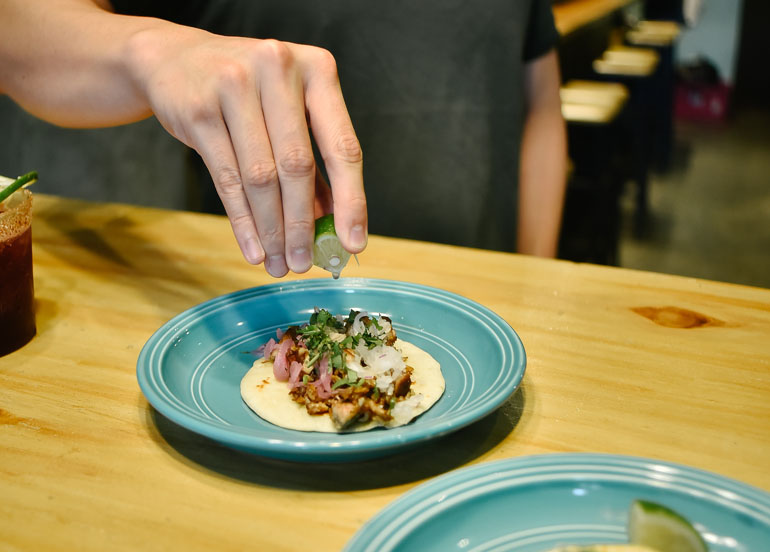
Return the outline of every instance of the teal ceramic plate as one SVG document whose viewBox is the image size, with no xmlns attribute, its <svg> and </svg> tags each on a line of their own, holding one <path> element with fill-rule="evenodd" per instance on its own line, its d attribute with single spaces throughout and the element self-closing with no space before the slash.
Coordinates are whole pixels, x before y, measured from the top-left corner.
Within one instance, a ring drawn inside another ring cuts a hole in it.
<svg viewBox="0 0 770 552">
<path fill-rule="evenodd" d="M 494 551 L 541 552 L 558 545 L 627 542 L 626 522 L 631 501 L 640 498 L 664 504 L 688 518 L 704 537 L 711 552 L 770 552 L 770 494 L 742 483 L 711 473 L 679 465 L 641 458 L 593 454 L 550 454 L 497 461 L 460 469 L 418 486 L 390 504 L 361 528 L 347 545 L 346 552 L 437 551 L 489 552 Z"/>
<path fill-rule="evenodd" d="M 515 391 L 523 376 L 526 362 L 525 351 L 517 334 L 502 318 L 484 306 L 453 293 L 421 285 L 393 281 L 345 278 L 341 279 L 305 280 L 267 285 L 218 297 L 185 311 L 167 322 L 147 341 L 138 358 L 137 377 L 142 391 L 156 411 L 179 425 L 231 447 L 265 456 L 300 461 L 346 461 L 383 456 L 456 431 L 495 410 Z M 350 434 L 330 434 L 294 431 L 274 426 L 255 415 L 240 399 L 239 383 L 256 358 L 251 352 L 275 335 L 276 329 L 306 322 L 315 306 L 341 314 L 355 308 L 390 316 L 398 335 L 428 351 L 440 363 L 446 382 L 446 392 L 432 408 L 407 426 Z"/>
</svg>

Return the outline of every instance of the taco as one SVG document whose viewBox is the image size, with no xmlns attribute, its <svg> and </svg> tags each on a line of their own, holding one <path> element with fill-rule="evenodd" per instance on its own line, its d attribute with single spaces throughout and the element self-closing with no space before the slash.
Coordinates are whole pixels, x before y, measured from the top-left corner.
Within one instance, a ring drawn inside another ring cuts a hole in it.
<svg viewBox="0 0 770 552">
<path fill-rule="evenodd" d="M 425 351 L 397 337 L 390 318 L 386 316 L 370 316 L 365 312 L 352 310 L 348 315 L 333 316 L 329 311 L 316 309 L 307 324 L 289 327 L 257 350 L 261 356 L 242 379 L 240 389 L 243 400 L 261 418 L 284 428 L 306 431 L 329 432 L 364 431 L 378 426 L 395 427 L 406 424 L 430 408 L 443 394 L 445 384 L 439 363 Z"/>
</svg>

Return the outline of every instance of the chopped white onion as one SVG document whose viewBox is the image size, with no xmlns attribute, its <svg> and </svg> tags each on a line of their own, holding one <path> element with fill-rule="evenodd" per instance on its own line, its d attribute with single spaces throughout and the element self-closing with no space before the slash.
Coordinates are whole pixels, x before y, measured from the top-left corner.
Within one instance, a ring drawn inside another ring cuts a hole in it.
<svg viewBox="0 0 770 552">
<path fill-rule="evenodd" d="M 365 311 L 360 311 L 355 317 L 353 322 L 351 325 L 349 332 L 350 335 L 359 335 L 364 334 L 366 330 L 366 326 L 361 320 L 361 318 L 369 314 Z"/>
</svg>

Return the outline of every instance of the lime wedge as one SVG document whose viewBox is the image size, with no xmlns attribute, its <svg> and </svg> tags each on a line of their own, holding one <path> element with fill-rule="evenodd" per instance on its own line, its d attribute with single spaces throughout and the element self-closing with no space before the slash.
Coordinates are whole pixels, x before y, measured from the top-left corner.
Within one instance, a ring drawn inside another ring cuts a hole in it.
<svg viewBox="0 0 770 552">
<path fill-rule="evenodd" d="M 664 552 L 707 552 L 708 549 L 702 537 L 689 521 L 676 512 L 664 506 L 644 500 L 635 500 L 631 506 L 629 514 L 629 539 L 631 543 L 645 545 Z"/>
<path fill-rule="evenodd" d="M 313 264 L 322 268 L 330 272 L 335 279 L 339 278 L 341 271 L 346 265 L 350 257 L 350 253 L 344 249 L 336 233 L 333 214 L 327 214 L 317 219 L 315 225 L 315 236 L 313 256 Z"/>
</svg>

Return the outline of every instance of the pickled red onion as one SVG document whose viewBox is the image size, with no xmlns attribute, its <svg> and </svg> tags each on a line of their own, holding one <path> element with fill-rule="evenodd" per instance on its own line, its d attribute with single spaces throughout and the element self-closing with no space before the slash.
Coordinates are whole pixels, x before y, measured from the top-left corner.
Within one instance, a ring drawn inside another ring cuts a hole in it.
<svg viewBox="0 0 770 552">
<path fill-rule="evenodd" d="M 299 362 L 295 361 L 292 361 L 289 367 L 289 378 L 290 388 L 295 388 L 301 385 L 300 379 L 300 374 L 302 374 L 303 365 Z"/>
<path fill-rule="evenodd" d="M 318 368 L 319 375 L 318 379 L 314 382 L 319 398 L 324 399 L 330 398 L 333 394 L 331 387 L 331 372 L 329 369 L 329 362 L 328 355 L 324 355 L 319 363 Z"/>
<path fill-rule="evenodd" d="M 270 355 L 277 344 L 275 339 L 271 338 L 268 342 L 258 347 L 253 353 L 261 357 L 265 359 L 269 360 Z"/>
<path fill-rule="evenodd" d="M 287 381 L 289 377 L 289 371 L 287 355 L 293 345 L 293 342 L 291 338 L 286 338 L 280 342 L 275 352 L 275 358 L 273 362 L 273 371 L 274 375 L 278 381 Z"/>
</svg>

